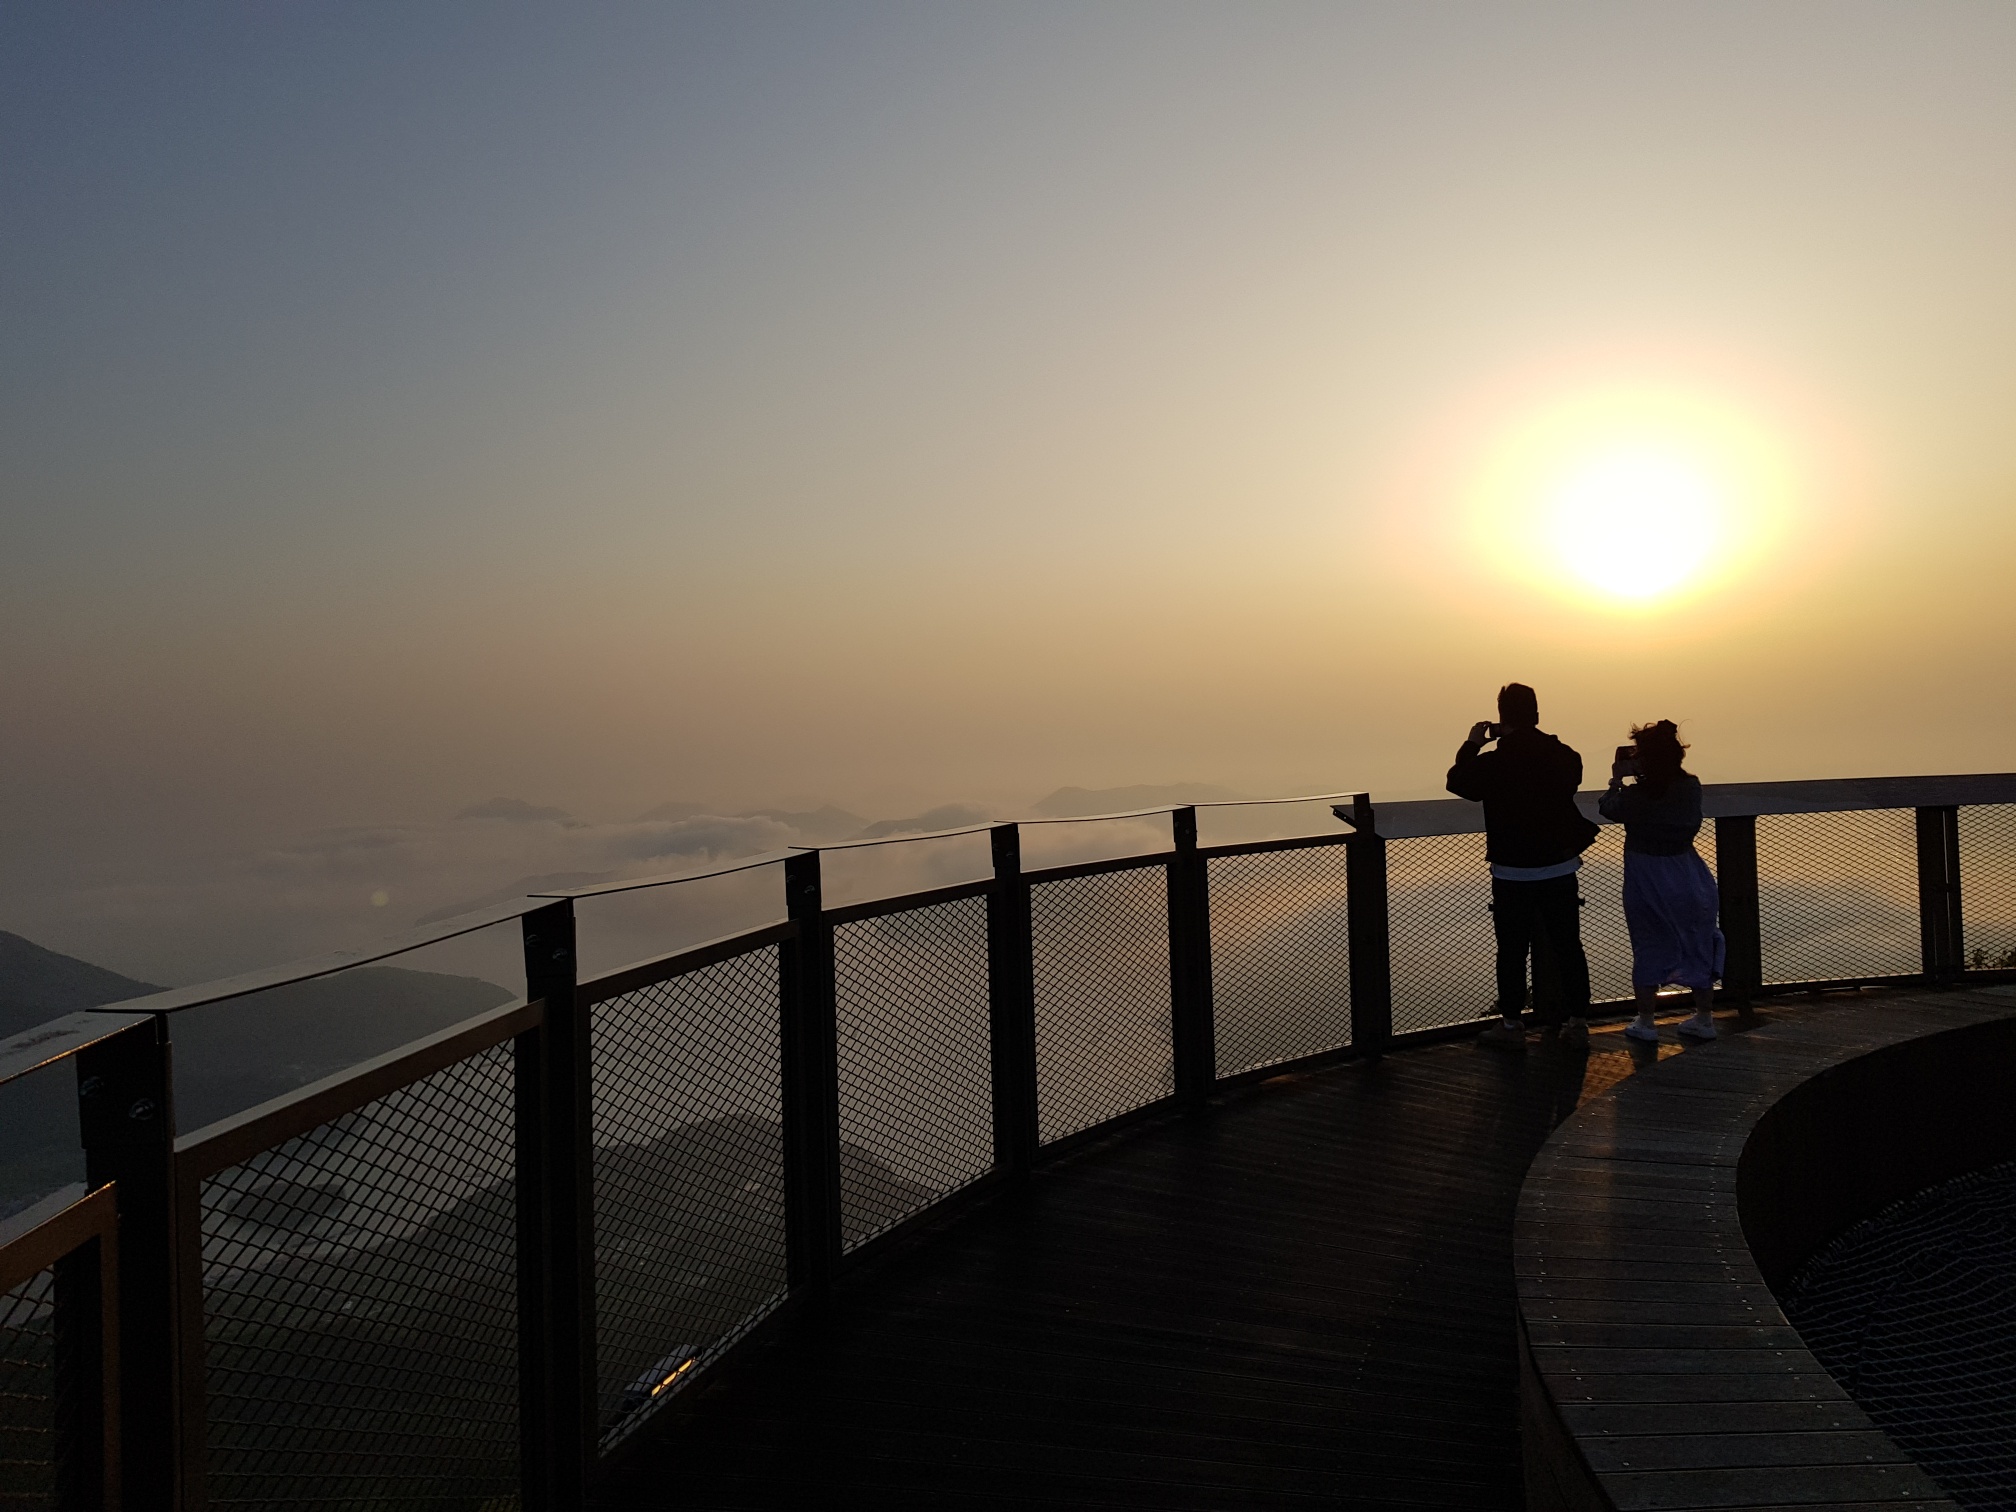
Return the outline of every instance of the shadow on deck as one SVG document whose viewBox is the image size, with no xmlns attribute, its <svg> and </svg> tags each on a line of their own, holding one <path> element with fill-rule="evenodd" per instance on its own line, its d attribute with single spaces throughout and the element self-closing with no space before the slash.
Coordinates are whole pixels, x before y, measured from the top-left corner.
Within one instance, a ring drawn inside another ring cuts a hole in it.
<svg viewBox="0 0 2016 1512">
<path fill-rule="evenodd" d="M 1503 1509 L 1522 1505 L 1511 1231 L 1522 1177 L 1547 1135 L 1576 1106 L 1654 1057 L 1608 1028 L 1585 1058 L 1538 1037 L 1524 1056 L 1458 1042 L 1275 1081 L 1084 1150 L 853 1278 L 826 1316 L 797 1318 L 618 1469 L 600 1499 L 613 1508 L 1013 1507 L 1300 1508 L 1319 1503 Z"/>
</svg>

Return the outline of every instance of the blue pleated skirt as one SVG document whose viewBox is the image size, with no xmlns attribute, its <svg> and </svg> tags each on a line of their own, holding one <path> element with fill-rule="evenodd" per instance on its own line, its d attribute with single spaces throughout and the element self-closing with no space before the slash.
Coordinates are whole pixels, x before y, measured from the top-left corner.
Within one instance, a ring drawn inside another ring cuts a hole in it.
<svg viewBox="0 0 2016 1512">
<path fill-rule="evenodd" d="M 1655 988 L 1670 985 L 1707 989 L 1724 974 L 1724 939 L 1717 923 L 1719 902 L 1715 881 L 1704 861 L 1691 848 L 1677 855 L 1653 855 L 1626 851 L 1622 900 L 1633 954 L 1633 986 Z"/>
</svg>

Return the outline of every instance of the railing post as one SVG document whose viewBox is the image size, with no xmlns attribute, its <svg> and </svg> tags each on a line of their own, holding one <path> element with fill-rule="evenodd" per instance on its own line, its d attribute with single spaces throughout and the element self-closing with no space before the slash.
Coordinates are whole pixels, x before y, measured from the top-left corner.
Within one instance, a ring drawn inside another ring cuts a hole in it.
<svg viewBox="0 0 2016 1512">
<path fill-rule="evenodd" d="M 989 965 L 989 1003 L 995 1160 L 998 1166 L 1019 1176 L 1031 1170 L 1040 1144 L 1034 993 L 1033 939 L 1029 889 L 1022 879 L 1019 828 L 1013 823 L 994 826 L 990 831 L 994 886 L 988 897 Z"/>
<path fill-rule="evenodd" d="M 1215 1083 L 1215 1043 L 1210 954 L 1208 880 L 1205 863 L 1197 850 L 1197 820 L 1194 805 L 1172 810 L 1174 857 L 1168 869 L 1167 901 L 1171 989 L 1173 1078 L 1176 1095 L 1189 1102 L 1207 1097 Z"/>
<path fill-rule="evenodd" d="M 118 1300 L 123 1501 L 129 1512 L 201 1512 L 204 1502 L 204 1351 L 200 1213 L 179 1180 L 175 1162 L 171 1051 L 165 1016 L 155 1015 L 81 1052 L 77 1058 L 80 1122 L 89 1187 L 115 1183 L 121 1257 Z"/>
<path fill-rule="evenodd" d="M 93 1239 L 59 1260 L 54 1267 L 55 1506 L 58 1512 L 110 1512 L 121 1504 L 118 1404 L 117 1237 Z"/>
<path fill-rule="evenodd" d="M 1724 937 L 1725 953 L 1723 982 L 1725 1000 L 1747 1009 L 1762 985 L 1761 902 L 1759 882 L 1756 815 L 1717 816 L 1714 829 L 1720 927 Z"/>
<path fill-rule="evenodd" d="M 523 916 L 522 925 L 528 999 L 543 1003 L 542 1027 L 517 1042 L 520 1223 L 521 1436 L 527 1512 L 573 1512 L 586 1504 L 596 1451 L 593 1155 L 589 1015 L 579 1000 L 573 901 L 561 900 Z"/>
<path fill-rule="evenodd" d="M 1922 958 L 1925 975 L 1935 984 L 1950 985 L 1958 980 L 1965 967 L 1958 851 L 1958 807 L 1949 805 L 1920 807 L 1915 810 Z"/>
<path fill-rule="evenodd" d="M 1346 838 L 1347 926 L 1353 1047 L 1363 1056 L 1377 1058 L 1383 1054 L 1392 1036 L 1390 937 L 1386 841 L 1376 833 L 1374 811 L 1367 794 L 1355 794 L 1350 819 L 1354 832 Z"/>
<path fill-rule="evenodd" d="M 837 1016 L 831 928 L 824 917 L 819 853 L 812 850 L 789 857 L 784 864 L 787 914 L 798 930 L 780 951 L 782 979 L 782 1103 L 786 1220 L 787 1280 L 792 1292 L 819 1298 L 830 1288 L 842 1245 L 837 1076 Z"/>
</svg>

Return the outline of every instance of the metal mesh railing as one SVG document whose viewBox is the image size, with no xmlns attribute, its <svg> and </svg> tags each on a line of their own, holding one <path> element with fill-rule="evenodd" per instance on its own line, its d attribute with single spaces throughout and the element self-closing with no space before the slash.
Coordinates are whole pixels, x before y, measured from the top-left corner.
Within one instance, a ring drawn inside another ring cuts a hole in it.
<svg viewBox="0 0 2016 1512">
<path fill-rule="evenodd" d="M 54 1301 L 53 1270 L 44 1270 L 19 1286 L 0 1295 L 0 1508 L 54 1508 L 56 1504 L 56 1399 L 54 1357 Z"/>
<path fill-rule="evenodd" d="M 1206 863 L 1210 902 L 1210 935 L 1217 1074 L 1223 1077 L 1350 1044 L 1351 1016 L 1345 847 L 1337 846 L 1212 857 Z"/>
<path fill-rule="evenodd" d="M 981 1175 L 993 1166 L 992 1072 L 989 1015 L 988 909 L 986 897 L 972 897 L 841 925 L 834 931 L 843 1242 L 851 1247 Z"/>
<path fill-rule="evenodd" d="M 1972 970 L 2016 969 L 2016 805 L 1979 805 L 1958 809 L 1960 875 L 1965 964 Z"/>
<path fill-rule="evenodd" d="M 773 1307 L 786 1288 L 778 946 L 769 945 L 605 1001 L 593 1009 L 591 1033 L 594 1100 L 598 1409 L 605 1436 L 625 1436 L 683 1380 L 729 1345 Z"/>
<path fill-rule="evenodd" d="M 1150 865 L 1031 885 L 1040 1138 L 1046 1141 L 1069 1135 L 1170 1094 L 1174 1090 L 1166 866 Z"/>
<path fill-rule="evenodd" d="M 1490 881 L 1483 834 L 1461 834 L 1391 840 L 1387 847 L 1393 1029 L 1399 1033 L 1473 1020 L 1493 1013 L 1496 995 Z"/>
<path fill-rule="evenodd" d="M 1916 973 L 1922 969 L 1915 821 L 1910 809 L 1764 816 L 1756 820 L 1763 979 L 1768 984 Z"/>
<path fill-rule="evenodd" d="M 915 907 L 840 909 L 681 957 L 708 962 L 590 1008 L 598 1419 L 605 1447 L 621 1439 L 782 1302 L 787 1288 L 780 945 L 761 942 L 831 924 L 837 1086 L 807 1088 L 799 1116 L 838 1114 L 840 1243 L 849 1250 L 985 1175 L 995 1160 L 989 899 L 951 887 Z M 489 1048 L 205 1179 L 200 1193 L 208 1501 L 222 1508 L 314 1504 L 347 1512 L 506 1512 L 519 1495 L 517 1091 L 510 1044 Z M 1169 854 L 1034 873 L 1028 885 L 1039 1139 L 1052 1143 L 1166 1098 L 1174 1088 Z M 1216 1072 L 1227 1077 L 1350 1046 L 1353 1037 L 1347 848 L 1296 844 L 1207 857 Z M 2002 1301 L 1982 1312 L 1983 1234 L 2016 1232 L 2016 1175 L 2003 1194 L 1968 1187 L 1961 1219 L 1908 1213 L 1866 1246 L 1891 1279 L 1842 1285 L 1856 1317 L 1851 1368 L 1870 1380 L 1892 1325 L 1950 1367 L 1945 1376 L 1898 1374 L 1896 1418 L 1938 1453 L 1964 1439 L 1960 1476 L 1981 1474 L 1980 1434 L 2016 1443 L 2016 1424 L 1947 1389 L 1955 1370 L 1998 1381 L 2004 1407 L 2016 1389 L 2015 1315 Z M 1756 821 L 1764 981 L 1774 986 L 1911 975 L 1921 970 L 1917 829 L 1911 809 L 1761 816 Z M 1496 1007 L 1491 886 L 1482 833 L 1400 838 L 1386 843 L 1392 1028 L 1400 1034 L 1479 1021 Z M 55 1422 L 52 1280 L 48 1274 L 0 1297 L 0 1507 L 51 1504 L 58 1436 L 71 1445 L 73 1424 Z M 1968 965 L 2016 969 L 2016 803 L 1959 809 L 1960 872 Z M 1581 925 L 1596 1001 L 1628 998 L 1632 958 L 1622 910 L 1622 827 L 1607 825 L 1583 858 Z M 1975 1308 L 1967 1331 L 1905 1314 L 1921 1291 L 1932 1311 Z M 1018 1065 L 1002 1110 L 1026 1118 Z M 799 1191 L 824 1228 L 829 1190 Z M 817 1276 L 839 1257 L 815 1252 L 805 1274 Z M 224 1147 L 201 1137 L 188 1159 Z"/>
<path fill-rule="evenodd" d="M 1785 1289 L 1781 1305 L 1807 1346 L 1863 1409 L 1963 1507 L 2016 1507 L 2016 1163 L 1960 1177 L 1918 1194 L 1849 1229 L 1818 1252 Z"/>
<path fill-rule="evenodd" d="M 485 1050 L 209 1178 L 201 1188 L 210 1502 L 212 1506 L 443 1509 L 502 1504 L 518 1493 L 518 1369 L 513 1067 L 510 1045 Z"/>
</svg>

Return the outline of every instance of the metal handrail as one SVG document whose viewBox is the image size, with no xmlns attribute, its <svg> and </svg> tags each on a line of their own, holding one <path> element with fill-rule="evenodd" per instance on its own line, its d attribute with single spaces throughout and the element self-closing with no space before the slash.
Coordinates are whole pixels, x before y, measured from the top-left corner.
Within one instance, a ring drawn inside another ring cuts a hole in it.
<svg viewBox="0 0 2016 1512">
<path fill-rule="evenodd" d="M 94 1238 L 117 1236 L 114 1191 L 109 1185 L 92 1189 L 82 1182 L 71 1184 L 0 1222 L 0 1293 L 10 1291 Z"/>
<path fill-rule="evenodd" d="M 1265 799 L 1207 800 L 1190 803 L 1173 803 L 1138 810 L 1080 816 L 1038 817 L 1007 821 L 1025 825 L 1048 825 L 1150 817 L 1177 812 L 1182 809 L 1224 808 L 1254 806 L 1273 806 L 1352 799 L 1365 795 L 1357 791 Z"/>
<path fill-rule="evenodd" d="M 174 1151 L 182 1180 L 199 1181 L 439 1071 L 542 1025 L 543 1003 L 520 1001 L 491 1010 L 175 1138 Z"/>
<path fill-rule="evenodd" d="M 998 827 L 1001 821 L 988 820 L 969 825 L 934 831 L 895 834 L 816 845 L 796 845 L 790 848 L 795 853 L 818 852 L 829 852 L 876 847 L 892 844 L 952 838 L 989 832 Z"/>
<path fill-rule="evenodd" d="M 147 1016 L 99 1009 L 80 1011 L 30 1028 L 0 1041 L 0 1086 L 80 1054 L 146 1020 Z"/>
<path fill-rule="evenodd" d="M 86 1010 L 91 1013 L 169 1014 L 315 979 L 450 940 L 502 923 L 518 920 L 546 905 L 544 900 L 528 897 L 459 915 L 433 927 L 390 938 L 374 946 L 331 952 L 298 962 L 258 970 L 207 983 L 167 990 Z"/>
<path fill-rule="evenodd" d="M 786 920 L 720 937 L 620 967 L 578 985 L 577 1000 L 587 1007 L 739 955 L 793 938 L 799 932 L 796 922 Z"/>
<path fill-rule="evenodd" d="M 736 860 L 724 865 L 662 874 L 595 885 L 586 888 L 535 893 L 527 896 L 541 901 L 586 899 L 729 875 L 782 863 L 804 848 L 790 847 Z"/>
<path fill-rule="evenodd" d="M 1021 873 L 1023 883 L 1033 886 L 1093 876 L 1167 865 L 1177 858 L 1176 851 L 1158 851 L 1026 870 Z"/>
</svg>

